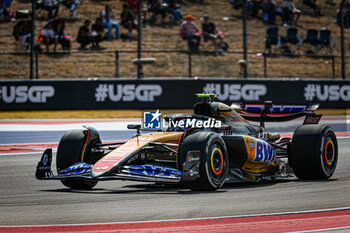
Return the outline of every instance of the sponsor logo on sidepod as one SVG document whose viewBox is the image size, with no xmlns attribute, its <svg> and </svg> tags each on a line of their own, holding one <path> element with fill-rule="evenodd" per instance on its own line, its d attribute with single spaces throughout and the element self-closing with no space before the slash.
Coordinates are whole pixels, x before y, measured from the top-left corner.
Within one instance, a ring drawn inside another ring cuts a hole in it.
<svg viewBox="0 0 350 233">
<path fill-rule="evenodd" d="M 253 161 L 258 162 L 264 162 L 268 164 L 271 164 L 275 159 L 275 152 L 271 145 L 265 142 L 260 140 L 256 140 L 256 150 L 255 157 Z"/>
</svg>

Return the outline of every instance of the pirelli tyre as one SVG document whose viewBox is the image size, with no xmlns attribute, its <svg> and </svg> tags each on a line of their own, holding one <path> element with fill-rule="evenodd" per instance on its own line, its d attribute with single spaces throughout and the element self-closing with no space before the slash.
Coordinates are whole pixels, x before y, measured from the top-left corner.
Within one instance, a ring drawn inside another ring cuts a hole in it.
<svg viewBox="0 0 350 233">
<path fill-rule="evenodd" d="M 295 130 L 290 147 L 290 155 L 289 157 L 290 163 L 295 174 L 299 179 L 327 179 L 331 177 L 336 169 L 338 157 L 338 146 L 337 139 L 331 127 L 324 125 L 302 125 Z"/>
<path fill-rule="evenodd" d="M 227 176 L 229 167 L 228 154 L 226 146 L 223 139 L 216 133 L 211 131 L 198 131 L 186 137 L 183 141 L 180 147 L 179 167 L 182 169 L 182 164 L 185 162 L 187 153 L 190 151 L 200 151 L 200 157 L 199 178 L 189 185 L 192 190 L 215 190 L 221 188 L 223 185 Z"/>
<path fill-rule="evenodd" d="M 98 134 L 96 130 L 92 128 L 83 129 L 71 130 L 65 133 L 61 139 L 58 146 L 56 158 L 56 163 L 58 174 L 61 170 L 65 169 L 78 162 L 84 162 L 88 164 L 93 164 L 96 162 L 93 153 L 91 153 L 91 148 L 93 148 L 95 144 L 101 142 Z M 94 187 L 97 183 L 97 181 L 82 180 L 74 179 L 65 179 L 61 180 L 62 184 L 68 187 L 75 189 L 90 189 Z"/>
</svg>

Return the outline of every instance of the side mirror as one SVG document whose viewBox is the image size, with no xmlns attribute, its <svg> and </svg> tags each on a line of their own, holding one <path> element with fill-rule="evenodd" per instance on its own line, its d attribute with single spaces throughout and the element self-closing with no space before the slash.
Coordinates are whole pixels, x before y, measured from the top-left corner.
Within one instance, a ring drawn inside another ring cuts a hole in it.
<svg viewBox="0 0 350 233">
<path fill-rule="evenodd" d="M 136 131 L 136 136 L 135 134 L 136 137 L 140 136 L 140 131 L 141 125 L 140 124 L 132 125 L 134 124 L 130 125 L 127 125 L 127 128 L 130 129 L 135 129 Z"/>
<path fill-rule="evenodd" d="M 142 125 L 138 124 L 133 125 L 135 124 L 131 124 L 127 125 L 127 128 L 130 129 L 134 129 L 138 130 L 142 127 L 140 126 Z"/>
</svg>

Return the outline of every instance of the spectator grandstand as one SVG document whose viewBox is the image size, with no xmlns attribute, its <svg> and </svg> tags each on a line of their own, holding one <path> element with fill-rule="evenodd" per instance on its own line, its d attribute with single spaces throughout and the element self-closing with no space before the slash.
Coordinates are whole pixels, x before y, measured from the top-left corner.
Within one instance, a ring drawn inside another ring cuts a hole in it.
<svg viewBox="0 0 350 233">
<path fill-rule="evenodd" d="M 55 66 L 48 64 L 41 76 L 54 77 L 58 76 L 69 77 L 109 77 L 114 77 L 114 51 L 119 50 L 135 51 L 122 55 L 126 62 L 122 69 L 129 70 L 129 76 L 125 70 L 125 76 L 134 77 L 135 67 L 130 62 L 136 55 L 137 45 L 136 40 L 129 41 L 115 40 L 103 42 L 106 51 L 112 51 L 112 53 L 102 53 L 90 55 L 96 59 L 100 58 L 106 64 L 101 67 L 91 62 L 84 63 L 85 55 L 74 54 L 80 46 L 76 39 L 78 30 L 86 19 L 95 20 L 105 8 L 108 3 L 113 10 L 114 17 L 120 23 L 124 3 L 129 4 L 129 1 L 120 0 L 112 1 L 104 1 L 86 0 L 77 10 L 77 21 L 71 21 L 71 12 L 67 10 L 60 10 L 58 16 L 66 20 L 66 33 L 73 36 L 74 40 L 71 40 L 72 55 L 68 56 L 52 57 L 45 58 L 46 62 L 51 61 Z M 234 54 L 225 53 L 223 57 L 213 59 L 204 53 L 197 54 L 198 58 L 192 57 L 194 73 L 201 71 L 200 76 L 213 75 L 227 77 L 239 77 L 239 68 L 236 64 L 242 57 L 242 32 L 242 12 L 241 8 L 237 10 L 232 8 L 229 0 L 206 1 L 201 2 L 189 0 L 186 1 L 177 1 L 176 9 L 180 9 L 183 15 L 191 14 L 197 16 L 196 23 L 199 27 L 204 21 L 202 17 L 206 11 L 219 30 L 225 32 L 225 41 L 230 47 L 229 51 L 238 53 Z M 156 63 L 144 69 L 145 74 L 152 72 L 151 76 L 186 76 L 186 73 L 182 73 L 183 67 L 186 63 L 187 55 L 183 53 L 161 53 L 160 51 L 168 50 L 175 51 L 187 51 L 187 44 L 181 40 L 178 33 L 180 27 L 174 22 L 168 23 L 161 22 L 161 15 L 151 24 L 147 23 L 152 19 L 153 12 L 148 8 L 149 12 L 144 19 L 147 24 L 143 29 L 143 37 L 142 50 L 158 50 L 158 55 L 144 52 L 144 56 L 162 56 Z M 299 38 L 305 38 L 308 29 L 320 29 L 325 27 L 331 31 L 332 39 L 336 40 L 331 53 L 339 55 L 340 30 L 336 22 L 340 0 L 333 0 L 334 4 L 328 4 L 324 1 L 317 0 L 315 9 L 321 12 L 317 17 L 309 13 L 311 6 L 299 1 L 294 0 L 295 7 L 301 11 L 301 15 L 298 21 L 298 34 Z M 256 54 L 265 52 L 265 44 L 266 30 L 273 25 L 266 25 L 262 24 L 263 10 L 255 6 L 251 14 L 256 17 L 249 17 L 247 22 L 248 62 L 255 65 L 250 66 L 249 75 L 253 77 L 262 77 L 263 59 Z M 290 65 L 289 58 L 278 56 L 273 58 L 268 66 L 271 71 L 271 77 L 294 77 L 297 72 L 299 77 L 305 76 L 317 77 L 328 73 L 330 78 L 329 67 L 325 66 L 316 68 L 300 66 L 300 68 Z M 12 38 L 13 27 L 17 23 L 7 22 L 0 25 L 0 47 L 3 52 L 11 52 L 16 51 L 17 45 Z M 326 63 L 325 59 L 319 59 L 301 56 L 293 60 L 294 63 L 303 64 L 310 62 Z M 4 64 L 0 66 L 11 66 L 15 60 L 27 65 L 28 57 L 20 57 L 6 54 L 5 60 L 9 61 L 9 65 Z M 16 1 L 11 4 L 11 9 L 31 9 L 31 3 L 24 1 Z M 46 13 L 44 17 L 36 21 L 36 38 L 40 34 L 40 30 L 47 24 Z M 276 25 L 279 29 L 279 34 L 285 36 L 289 27 L 284 27 L 278 16 Z M 212 43 L 201 43 L 199 51 L 213 51 Z M 14 68 L 6 67 L 1 70 L 7 70 L 7 78 L 15 77 Z M 126 26 L 119 25 L 121 34 L 126 29 L 129 36 L 130 19 Z M 132 37 L 137 37 L 136 25 L 132 25 Z M 283 0 L 277 0 L 276 5 L 281 7 Z M 350 38 L 350 31 L 346 30 L 345 38 Z M 26 78 L 27 73 L 23 71 L 22 78 Z M 167 12 L 167 17 L 171 16 L 172 21 L 174 16 Z M 215 68 L 220 66 L 220 72 Z M 60 69 L 66 71 L 60 74 Z M 81 72 L 88 70 L 92 73 Z M 346 48 L 350 47 L 347 41 Z M 3 54 L 0 59 L 5 59 Z M 77 61 L 83 62 L 77 65 Z M 337 66 L 335 72 L 339 72 Z"/>
</svg>

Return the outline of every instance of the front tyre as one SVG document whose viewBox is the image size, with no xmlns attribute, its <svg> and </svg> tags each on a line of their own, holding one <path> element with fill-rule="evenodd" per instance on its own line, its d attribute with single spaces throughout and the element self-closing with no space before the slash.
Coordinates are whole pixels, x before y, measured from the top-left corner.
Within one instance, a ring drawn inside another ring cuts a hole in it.
<svg viewBox="0 0 350 233">
<path fill-rule="evenodd" d="M 84 162 L 88 164 L 94 164 L 95 160 L 94 155 L 91 150 L 96 144 L 101 142 L 97 131 L 92 128 L 85 129 L 69 130 L 61 139 L 57 151 L 56 160 L 57 170 L 58 172 L 69 167 L 74 164 L 80 162 Z M 61 180 L 62 184 L 68 187 L 75 189 L 90 189 L 94 187 L 97 183 L 97 181 L 82 180 L 74 179 L 65 179 Z"/>
<path fill-rule="evenodd" d="M 200 151 L 200 164 L 199 173 L 200 177 L 196 181 L 191 184 L 191 190 L 215 190 L 221 188 L 223 185 L 227 176 L 229 167 L 228 166 L 228 154 L 226 146 L 223 140 L 217 133 L 210 131 L 200 131 L 190 135 L 185 138 L 180 147 L 180 151 L 179 166 L 182 170 L 182 166 L 186 159 L 187 153 L 190 151 Z"/>
<path fill-rule="evenodd" d="M 324 125 L 302 125 L 295 130 L 292 140 L 290 150 L 290 162 L 296 176 L 300 179 L 327 179 L 331 177 L 336 169 L 338 157 L 338 146 L 337 139 L 331 127 Z"/>
</svg>

